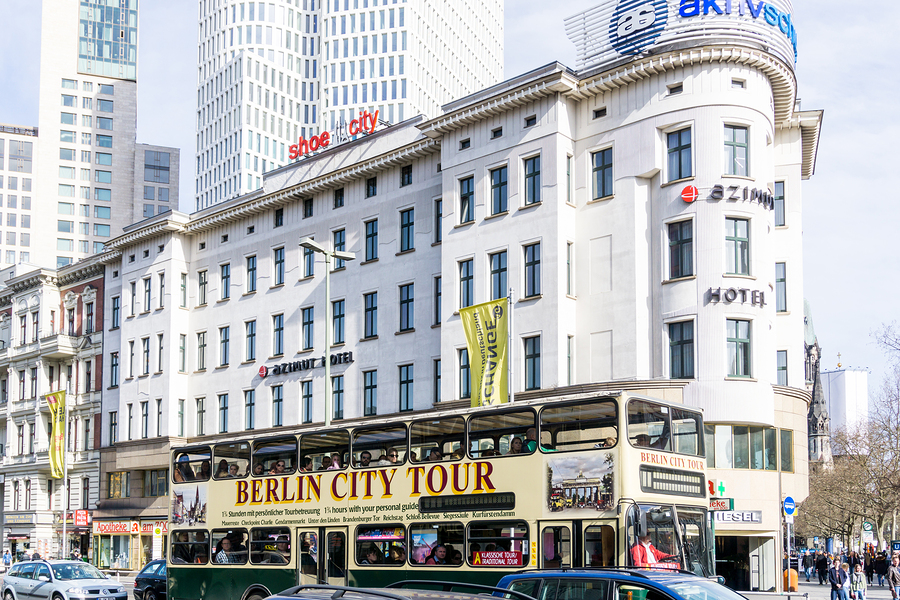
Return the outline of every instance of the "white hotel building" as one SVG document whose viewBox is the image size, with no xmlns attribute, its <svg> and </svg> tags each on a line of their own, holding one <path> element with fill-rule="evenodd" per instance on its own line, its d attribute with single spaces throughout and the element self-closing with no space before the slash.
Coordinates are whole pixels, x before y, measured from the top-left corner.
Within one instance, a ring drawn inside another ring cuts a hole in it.
<svg viewBox="0 0 900 600">
<path fill-rule="evenodd" d="M 514 291 L 513 384 L 519 396 L 580 394 L 609 389 L 636 390 L 705 409 L 708 471 L 736 508 L 717 517 L 717 554 L 723 574 L 736 589 L 779 587 L 782 495 L 801 500 L 807 495 L 807 414 L 810 398 L 805 388 L 803 318 L 802 183 L 814 170 L 822 111 L 800 111 L 790 39 L 750 15 L 682 17 L 669 5 L 665 29 L 636 56 L 622 56 L 606 43 L 592 59 L 584 50 L 577 73 L 555 62 L 445 105 L 439 117 L 411 119 L 265 174 L 262 189 L 186 215 L 174 212 L 131 227 L 107 246 L 106 346 L 102 436 L 104 473 L 118 482 L 136 469 L 167 469 L 165 453 L 148 466 L 148 449 L 215 438 L 218 433 L 252 430 L 263 436 L 284 425 L 323 421 L 325 382 L 321 367 L 261 377 L 260 367 L 338 354 L 348 359 L 332 368 L 334 420 L 422 409 L 465 398 L 469 389 L 465 341 L 457 310 Z M 298 245 L 304 236 L 355 254 L 357 260 L 337 265 L 331 277 L 332 322 L 325 324 L 324 264 Z M 102 486 L 103 518 L 151 518 L 153 511 L 127 515 L 134 502 Z M 582 49 L 578 20 L 607 36 L 611 4 L 568 24 Z M 324 327 L 332 328 L 333 347 L 323 348 Z"/>
<path fill-rule="evenodd" d="M 503 0 L 434 2 L 430 0 L 283 0 L 267 1 L 199 0 L 199 22 L 195 210 L 199 210 L 260 188 L 263 174 L 288 163 L 288 146 L 353 119 L 364 110 L 379 111 L 378 119 L 392 124 L 420 114 L 437 115 L 442 104 L 501 81 L 503 74 Z"/>
</svg>

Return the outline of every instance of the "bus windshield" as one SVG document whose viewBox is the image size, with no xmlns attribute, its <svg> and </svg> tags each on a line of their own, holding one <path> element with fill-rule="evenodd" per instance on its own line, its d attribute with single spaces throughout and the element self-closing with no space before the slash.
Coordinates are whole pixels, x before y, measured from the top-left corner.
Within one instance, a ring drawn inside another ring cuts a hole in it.
<svg viewBox="0 0 900 600">
<path fill-rule="evenodd" d="M 710 529 L 708 524 L 707 513 L 704 509 L 693 507 L 689 508 L 660 504 L 636 504 L 629 510 L 628 527 L 631 564 L 651 568 L 679 568 L 692 571 L 699 576 L 707 577 L 714 574 Z"/>
</svg>

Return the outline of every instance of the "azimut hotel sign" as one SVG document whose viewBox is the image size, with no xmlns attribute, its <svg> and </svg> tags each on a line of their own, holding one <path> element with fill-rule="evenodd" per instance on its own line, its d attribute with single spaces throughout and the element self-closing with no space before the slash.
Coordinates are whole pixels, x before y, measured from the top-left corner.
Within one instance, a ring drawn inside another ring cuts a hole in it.
<svg viewBox="0 0 900 600">
<path fill-rule="evenodd" d="M 788 0 L 608 0 L 592 8 L 567 18 L 565 22 L 567 36 L 575 43 L 577 51 L 577 69 L 581 71 L 617 62 L 624 57 L 658 53 L 670 46 L 679 49 L 712 45 L 741 46 L 766 50 L 777 56 L 791 69 L 795 63 L 797 55 L 797 35 L 792 16 L 792 3 Z"/>
</svg>

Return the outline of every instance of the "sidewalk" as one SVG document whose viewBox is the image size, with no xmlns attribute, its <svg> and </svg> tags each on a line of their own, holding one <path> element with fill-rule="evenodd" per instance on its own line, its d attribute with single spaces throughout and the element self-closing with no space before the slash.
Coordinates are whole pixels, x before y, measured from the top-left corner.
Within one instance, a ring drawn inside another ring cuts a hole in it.
<svg viewBox="0 0 900 600">
<path fill-rule="evenodd" d="M 811 579 L 810 583 L 805 583 L 805 577 L 801 575 L 800 582 L 799 592 L 808 594 L 809 600 L 830 600 L 831 588 L 830 584 L 819 585 L 817 580 Z M 867 600 L 890 600 L 891 597 L 888 586 L 881 587 L 874 585 L 869 585 L 867 592 Z"/>
</svg>

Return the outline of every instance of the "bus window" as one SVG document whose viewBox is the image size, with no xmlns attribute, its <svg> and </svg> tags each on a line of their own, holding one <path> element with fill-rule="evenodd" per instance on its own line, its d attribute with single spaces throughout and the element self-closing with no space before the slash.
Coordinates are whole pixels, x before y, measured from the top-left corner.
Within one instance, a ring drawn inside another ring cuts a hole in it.
<svg viewBox="0 0 900 600">
<path fill-rule="evenodd" d="M 615 531 L 613 527 L 608 525 L 586 527 L 584 539 L 585 549 L 585 565 L 593 567 L 602 567 L 615 566 Z"/>
<path fill-rule="evenodd" d="M 462 523 L 454 522 L 433 522 L 431 523 L 415 523 L 410 525 L 410 562 L 414 565 L 432 565 L 455 566 L 462 564 L 462 549 L 464 545 L 464 529 Z"/>
<path fill-rule="evenodd" d="M 395 425 L 369 429 L 355 430 L 353 434 L 353 467 L 360 468 L 399 465 L 405 462 L 407 442 L 407 434 L 406 427 L 402 425 Z"/>
<path fill-rule="evenodd" d="M 244 442 L 239 443 L 225 444 L 219 444 L 214 447 L 214 459 L 217 466 L 214 475 L 214 479 L 239 478 L 243 478 L 249 473 L 250 457 L 250 447 L 248 443 Z"/>
<path fill-rule="evenodd" d="M 676 452 L 700 456 L 704 454 L 702 439 L 700 434 L 702 421 L 699 413 L 675 408 L 671 410 L 672 427 L 674 436 L 674 451 Z"/>
<path fill-rule="evenodd" d="M 475 521 L 468 524 L 468 539 L 469 547 L 468 560 L 470 565 L 476 567 L 501 567 L 524 566 L 529 564 L 529 537 L 527 524 L 521 521 L 509 522 L 499 522 Z"/>
<path fill-rule="evenodd" d="M 210 447 L 197 447 L 174 453 L 173 477 L 173 481 L 177 483 L 183 482 L 200 481 L 206 481 L 210 479 L 211 463 Z"/>
<path fill-rule="evenodd" d="M 543 529 L 541 537 L 541 546 L 542 544 L 541 557 L 542 561 L 541 568 L 556 568 L 571 567 L 571 536 L 569 528 L 565 526 L 550 526 Z"/>
<path fill-rule="evenodd" d="M 431 419 L 415 422 L 410 426 L 410 461 L 415 462 L 425 462 L 431 460 L 459 460 L 464 457 L 465 437 L 465 423 L 462 417 L 451 417 L 440 419 Z"/>
<path fill-rule="evenodd" d="M 327 533 L 328 554 L 327 557 L 327 577 L 332 578 L 346 578 L 345 547 L 345 534 L 339 531 Z"/>
<path fill-rule="evenodd" d="M 634 446 L 651 448 L 671 451 L 670 434 L 670 413 L 669 407 L 641 400 L 632 400 L 628 401 L 628 438 Z"/>
<path fill-rule="evenodd" d="M 284 475 L 292 473 L 297 469 L 297 439 L 293 436 L 278 438 L 273 438 L 255 442 L 253 446 L 253 476 L 270 475 Z"/>
<path fill-rule="evenodd" d="M 301 574 L 310 575 L 316 577 L 318 573 L 318 534 L 314 532 L 302 532 L 300 535 L 300 546 L 301 550 L 300 561 L 300 568 Z"/>
<path fill-rule="evenodd" d="M 290 530 L 285 527 L 268 527 L 251 529 L 250 542 L 250 560 L 252 564 L 287 564 L 291 562 Z"/>
<path fill-rule="evenodd" d="M 615 400 L 591 400 L 557 407 L 553 406 L 544 408 L 541 412 L 541 423 L 540 446 L 543 451 L 570 451 L 613 447 L 617 441 L 617 417 Z"/>
<path fill-rule="evenodd" d="M 349 434 L 345 429 L 320 433 L 305 434 L 301 436 L 300 447 L 300 456 L 301 460 L 300 471 L 315 471 L 343 469 L 346 467 L 349 454 Z"/>
<path fill-rule="evenodd" d="M 356 529 L 356 562 L 360 565 L 383 565 L 397 566 L 406 564 L 406 543 L 405 530 L 402 524 L 395 525 L 361 526 Z"/>
<path fill-rule="evenodd" d="M 219 564 L 246 564 L 248 559 L 248 552 L 247 547 L 248 535 L 246 529 L 220 529 L 212 531 L 211 541 L 213 548 L 211 562 Z"/>
<path fill-rule="evenodd" d="M 536 441 L 535 430 L 535 415 L 533 410 L 529 409 L 517 410 L 469 418 L 469 452 L 472 459 L 494 456 L 524 454 L 529 454 L 533 452 L 536 445 L 528 442 Z"/>
<path fill-rule="evenodd" d="M 209 557 L 209 543 L 206 530 L 180 530 L 173 536 L 172 549 L 172 563 L 183 564 L 207 564 Z"/>
</svg>

